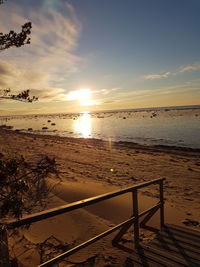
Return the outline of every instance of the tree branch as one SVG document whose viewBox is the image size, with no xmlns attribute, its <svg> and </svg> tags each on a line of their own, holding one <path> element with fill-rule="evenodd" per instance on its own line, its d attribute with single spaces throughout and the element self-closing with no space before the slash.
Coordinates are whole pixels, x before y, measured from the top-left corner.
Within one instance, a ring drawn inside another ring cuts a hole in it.
<svg viewBox="0 0 200 267">
<path fill-rule="evenodd" d="M 32 96 L 34 97 L 30 97 L 29 92 L 30 94 L 30 90 L 28 89 L 18 94 L 10 94 L 11 90 L 9 89 L 5 89 L 1 91 L 0 92 L 1 92 L 0 99 L 9 100 L 13 100 L 25 102 L 29 102 L 30 103 L 38 100 L 38 97 Z"/>
<path fill-rule="evenodd" d="M 21 47 L 21 46 L 26 44 L 30 44 L 30 38 L 27 36 L 30 35 L 32 26 L 31 22 L 28 22 L 23 25 L 22 26 L 22 31 L 19 33 L 17 33 L 13 31 L 11 31 L 7 34 L 0 33 L 0 51 L 3 50 L 7 49 L 13 46 L 17 47 Z"/>
</svg>

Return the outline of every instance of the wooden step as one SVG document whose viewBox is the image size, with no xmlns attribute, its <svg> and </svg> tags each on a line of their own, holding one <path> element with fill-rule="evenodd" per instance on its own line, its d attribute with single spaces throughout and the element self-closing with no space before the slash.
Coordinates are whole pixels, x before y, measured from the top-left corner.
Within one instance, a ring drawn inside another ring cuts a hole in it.
<svg viewBox="0 0 200 267">
<path fill-rule="evenodd" d="M 152 243 L 157 242 L 161 243 L 159 244 L 162 245 L 164 244 L 169 245 L 167 244 L 172 245 L 174 246 L 175 245 L 174 241 L 170 238 L 168 237 L 170 236 L 165 236 L 159 235 L 161 236 L 157 236 L 152 242 Z M 177 245 L 182 248 L 188 251 L 190 251 L 194 253 L 200 254 L 200 250 L 198 248 L 194 247 L 193 247 L 189 244 L 181 242 L 177 242 L 179 243 Z"/>
<path fill-rule="evenodd" d="M 156 248 L 152 246 L 143 246 L 143 247 L 146 252 L 146 254 L 151 255 L 149 254 L 155 255 L 158 259 L 158 261 L 162 261 L 163 262 L 168 266 L 186 266 L 184 267 L 188 266 L 188 261 L 187 261 L 179 256 L 175 255 L 174 255 L 168 251 L 167 250 L 163 250 L 159 248 Z M 195 263 L 190 261 L 190 266 L 196 266 L 196 264 Z"/>
<path fill-rule="evenodd" d="M 200 242 L 196 240 L 194 240 L 186 236 L 177 235 L 173 233 L 164 231 L 163 231 L 158 234 L 158 238 L 166 237 L 170 239 L 175 243 L 184 243 L 189 245 L 195 248 L 200 249 Z"/>
<path fill-rule="evenodd" d="M 149 257 L 146 255 L 139 255 L 136 253 L 135 253 L 130 256 L 131 257 L 130 260 L 129 264 L 127 264 L 127 266 L 131 266 L 131 262 L 132 262 L 134 267 L 136 266 L 140 267 L 138 266 L 147 267 L 161 267 L 166 266 L 166 267 L 168 266 L 161 263 L 159 263 L 157 259 L 154 257 Z"/>
<path fill-rule="evenodd" d="M 171 267 L 200 267 L 200 236 L 198 231 L 196 234 L 196 231 L 182 227 L 172 225 L 168 226 L 158 233 L 155 239 L 151 241 L 148 245 L 141 243 L 140 249 L 133 251 L 132 249 L 132 255 L 130 256 L 133 263 L 133 265 L 126 265 L 129 266 L 142 266 L 155 267 L 159 266 Z"/>
<path fill-rule="evenodd" d="M 171 227 L 167 227 L 162 230 L 163 231 L 169 232 L 167 231 L 169 231 L 174 234 L 187 237 L 192 240 L 199 242 L 200 238 L 200 232 L 189 229 L 185 229 L 183 230 L 182 231 L 182 227 L 177 226 L 173 226 Z"/>
<path fill-rule="evenodd" d="M 151 244 L 151 247 L 163 250 L 165 250 L 174 255 L 178 257 L 181 257 L 187 259 L 187 260 L 195 263 L 199 263 L 200 261 L 200 255 L 196 253 L 190 251 L 179 247 L 174 246 L 174 244 L 165 244 L 165 246 L 161 246 L 163 245 L 157 240 L 157 243 L 155 239 Z"/>
<path fill-rule="evenodd" d="M 123 266 L 131 266 L 131 263 L 134 263 L 133 266 L 141 266 L 156 267 L 160 267 L 167 266 L 162 263 L 158 262 L 158 261 L 157 257 L 154 256 L 148 257 L 148 255 L 144 254 L 144 250 L 138 249 L 140 250 L 136 250 L 131 247 L 126 247 L 123 245 L 119 243 L 118 243 L 116 247 L 121 250 L 125 251 L 129 253 L 129 263 L 125 263 L 127 264 Z"/>
<path fill-rule="evenodd" d="M 195 230 L 188 227 L 181 226 L 177 225 L 166 224 L 166 228 L 167 227 L 171 229 L 174 229 L 185 233 L 188 234 L 188 233 L 192 235 L 198 236 L 200 239 L 200 230 Z"/>
</svg>

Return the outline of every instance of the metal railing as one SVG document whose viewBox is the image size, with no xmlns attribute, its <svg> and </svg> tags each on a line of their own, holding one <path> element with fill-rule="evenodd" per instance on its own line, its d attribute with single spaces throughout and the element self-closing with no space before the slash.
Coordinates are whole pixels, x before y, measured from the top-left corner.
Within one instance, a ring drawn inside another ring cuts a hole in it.
<svg viewBox="0 0 200 267">
<path fill-rule="evenodd" d="M 10 267 L 9 260 L 9 255 L 7 239 L 7 230 L 19 227 L 28 224 L 39 221 L 84 207 L 118 196 L 131 192 L 132 193 L 133 209 L 133 214 L 130 218 L 123 222 L 94 237 L 79 245 L 39 265 L 38 267 L 51 266 L 61 260 L 73 254 L 83 248 L 97 241 L 119 229 L 121 229 L 112 241 L 113 246 L 117 245 L 121 238 L 129 228 L 133 225 L 134 227 L 134 243 L 136 250 L 139 246 L 139 228 L 141 227 L 145 228 L 148 221 L 154 215 L 156 211 L 160 209 L 160 228 L 164 228 L 164 207 L 163 184 L 165 178 L 160 178 L 148 182 L 142 183 L 109 193 L 104 194 L 97 196 L 74 202 L 70 204 L 65 205 L 50 209 L 30 215 L 24 217 L 19 220 L 10 220 L 5 223 L 0 223 L 0 267 Z M 159 202 L 152 207 L 146 210 L 139 213 L 138 204 L 138 189 L 140 189 L 153 184 L 159 184 Z M 143 216 L 145 216 L 140 222 L 139 218 Z"/>
</svg>

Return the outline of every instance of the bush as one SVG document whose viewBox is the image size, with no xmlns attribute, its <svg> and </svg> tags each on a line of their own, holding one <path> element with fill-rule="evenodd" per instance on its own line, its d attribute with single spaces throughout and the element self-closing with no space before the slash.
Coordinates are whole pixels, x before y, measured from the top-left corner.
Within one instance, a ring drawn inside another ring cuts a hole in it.
<svg viewBox="0 0 200 267">
<path fill-rule="evenodd" d="M 54 158 L 50 158 L 47 156 L 43 156 L 42 159 L 35 163 L 31 163 L 26 161 L 23 156 L 11 158 L 7 158 L 4 154 L 0 154 L 0 218 L 4 217 L 8 214 L 17 218 L 21 217 L 22 212 L 26 212 L 31 213 L 33 206 L 38 205 L 44 204 L 44 200 L 48 193 L 48 189 L 46 185 L 45 178 L 51 173 L 55 174 L 58 178 L 58 172 L 56 162 Z"/>
</svg>

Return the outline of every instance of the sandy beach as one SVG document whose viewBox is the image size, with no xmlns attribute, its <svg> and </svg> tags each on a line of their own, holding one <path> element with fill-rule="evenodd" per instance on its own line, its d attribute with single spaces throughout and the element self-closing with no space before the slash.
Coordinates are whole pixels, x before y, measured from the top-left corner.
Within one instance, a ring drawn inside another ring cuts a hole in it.
<svg viewBox="0 0 200 267">
<path fill-rule="evenodd" d="M 47 184 L 53 189 L 47 201 L 47 209 L 100 194 L 158 178 L 166 178 L 164 189 L 164 194 L 166 202 L 166 222 L 189 227 L 199 231 L 200 214 L 199 210 L 200 202 L 200 150 L 169 148 L 163 146 L 153 147 L 121 142 L 115 143 L 92 139 L 77 139 L 54 136 L 37 135 L 21 133 L 0 129 L 0 152 L 11 156 L 15 154 L 22 155 L 29 161 L 37 161 L 43 154 L 55 158 L 60 172 L 60 180 L 56 180 L 51 177 L 47 177 Z M 31 225 L 29 229 L 20 229 L 19 234 L 11 237 L 9 241 L 13 255 L 17 257 L 22 266 L 35 266 L 45 259 L 62 251 L 58 245 L 61 241 L 66 250 L 122 221 L 130 216 L 132 207 L 129 194 L 82 209 L 39 222 Z M 122 266 L 130 255 L 115 248 L 111 245 L 112 235 L 82 250 L 58 266 L 87 266 L 85 265 L 75 265 L 79 262 L 84 262 L 89 258 L 95 265 L 90 266 Z M 140 190 L 139 204 L 141 210 L 156 202 L 158 194 L 158 186 L 151 186 Z M 151 232 L 141 234 L 143 240 L 150 238 Z M 158 215 L 151 221 L 154 226 L 158 225 Z M 130 236 L 127 236 L 127 242 L 131 242 Z M 197 222 L 195 226 L 191 225 L 193 221 Z M 186 226 L 185 222 L 192 222 Z"/>
</svg>

